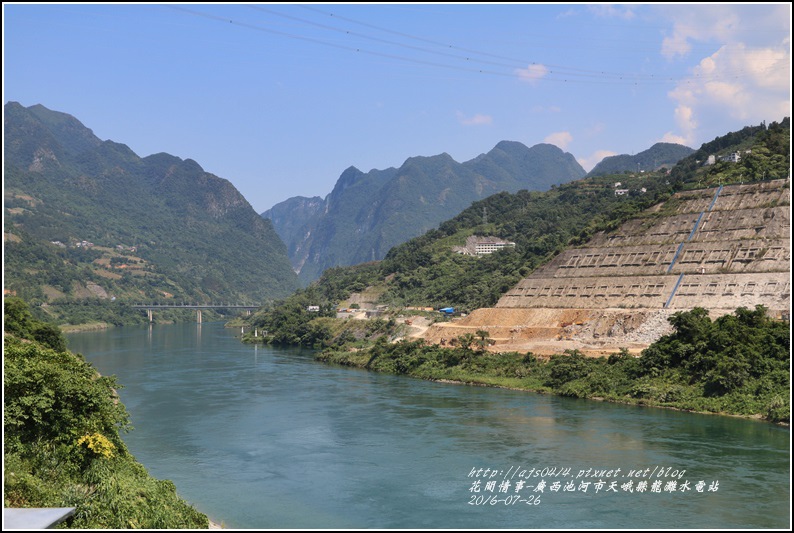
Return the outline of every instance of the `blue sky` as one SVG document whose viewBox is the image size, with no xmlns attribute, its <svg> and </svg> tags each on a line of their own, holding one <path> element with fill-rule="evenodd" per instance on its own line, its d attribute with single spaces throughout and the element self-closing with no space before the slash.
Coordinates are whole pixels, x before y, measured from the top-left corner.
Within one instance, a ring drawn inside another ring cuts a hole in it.
<svg viewBox="0 0 794 533">
<path fill-rule="evenodd" d="M 231 181 L 259 213 L 292 196 L 326 196 L 344 169 L 352 165 L 363 171 L 399 166 L 409 157 L 447 153 L 460 163 L 476 157 L 504 139 L 532 146 L 547 141 L 573 154 L 587 171 L 606 155 L 639 153 L 660 141 L 681 143 L 696 148 L 718 136 L 751 125 L 780 120 L 791 114 L 791 4 L 387 4 L 125 4 L 3 4 L 3 98 L 27 106 L 37 104 L 73 115 L 101 138 L 126 144 L 141 157 L 161 152 L 195 160 L 207 171 Z"/>
</svg>

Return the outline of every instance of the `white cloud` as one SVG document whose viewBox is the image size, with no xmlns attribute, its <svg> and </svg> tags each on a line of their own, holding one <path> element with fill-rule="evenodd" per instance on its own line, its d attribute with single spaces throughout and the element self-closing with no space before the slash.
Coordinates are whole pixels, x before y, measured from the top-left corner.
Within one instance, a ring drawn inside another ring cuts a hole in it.
<svg viewBox="0 0 794 533">
<path fill-rule="evenodd" d="M 692 76 L 679 82 L 667 95 L 676 103 L 675 120 L 681 131 L 678 135 L 689 144 L 705 140 L 697 138 L 698 125 L 712 123 L 722 117 L 729 117 L 749 125 L 767 121 L 779 120 L 791 114 L 791 58 L 787 40 L 777 46 L 751 48 L 743 43 L 726 44 L 714 53 L 702 59 L 692 70 Z"/>
<path fill-rule="evenodd" d="M 791 5 L 756 5 L 725 4 L 678 5 L 654 5 L 658 17 L 671 21 L 672 29 L 662 42 L 661 55 L 669 60 L 690 63 L 689 75 L 677 82 L 667 95 L 675 105 L 674 119 L 678 131 L 668 131 L 664 137 L 692 146 L 711 139 L 711 134 L 702 133 L 707 129 L 713 132 L 720 125 L 754 125 L 764 121 L 778 121 L 791 114 Z M 697 51 L 703 51 L 698 58 Z"/>
<path fill-rule="evenodd" d="M 697 45 L 707 44 L 721 46 L 726 44 L 745 43 L 751 48 L 762 48 L 768 45 L 770 40 L 777 41 L 786 38 L 790 39 L 791 25 L 791 3 L 757 5 L 747 4 L 724 4 L 662 4 L 652 6 L 654 18 L 671 22 L 671 28 L 662 41 L 661 52 L 664 57 L 670 60 L 687 57 Z"/>
<path fill-rule="evenodd" d="M 617 155 L 617 153 L 612 151 L 604 150 L 598 150 L 592 154 L 588 157 L 580 157 L 576 159 L 582 167 L 588 172 L 592 170 L 596 165 L 606 157 Z"/>
<path fill-rule="evenodd" d="M 576 9 L 572 8 L 569 8 L 569 9 L 565 11 L 558 14 L 557 17 L 558 19 L 562 19 L 570 17 L 579 15 L 579 13 Z"/>
<path fill-rule="evenodd" d="M 682 103 L 676 107 L 674 114 L 674 118 L 677 125 L 683 133 L 683 136 L 679 135 L 678 137 L 686 142 L 680 143 L 690 145 L 695 142 L 697 123 L 694 117 L 694 112 L 691 107 Z M 665 136 L 672 136 L 672 132 L 668 132 Z"/>
<path fill-rule="evenodd" d="M 560 149 L 565 150 L 570 143 L 573 139 L 573 137 L 570 133 L 566 131 L 556 132 L 549 135 L 544 139 L 544 142 L 558 146 Z"/>
<path fill-rule="evenodd" d="M 493 121 L 492 116 L 489 115 L 477 114 L 471 117 L 467 117 L 461 112 L 459 111 L 456 113 L 459 124 L 467 126 L 474 125 L 490 125 Z"/>
<path fill-rule="evenodd" d="M 531 64 L 525 69 L 517 69 L 513 72 L 522 80 L 532 84 L 536 84 L 541 79 L 547 75 L 549 71 L 543 64 Z"/>
<path fill-rule="evenodd" d="M 725 60 L 733 68 L 747 76 L 751 82 L 763 88 L 779 91 L 788 91 L 791 78 L 791 71 L 790 40 L 786 40 L 778 49 L 769 47 L 753 49 L 749 49 L 742 43 L 735 46 L 735 52 L 729 48 L 722 49 L 714 55 L 723 53 L 727 56 Z"/>
<path fill-rule="evenodd" d="M 741 19 L 738 13 L 729 5 L 713 5 L 677 6 L 670 6 L 662 11 L 673 17 L 672 34 L 663 38 L 661 54 L 668 59 L 674 59 L 678 56 L 686 56 L 692 51 L 692 41 L 707 42 L 716 40 L 723 42 L 730 40 L 739 29 Z"/>
</svg>

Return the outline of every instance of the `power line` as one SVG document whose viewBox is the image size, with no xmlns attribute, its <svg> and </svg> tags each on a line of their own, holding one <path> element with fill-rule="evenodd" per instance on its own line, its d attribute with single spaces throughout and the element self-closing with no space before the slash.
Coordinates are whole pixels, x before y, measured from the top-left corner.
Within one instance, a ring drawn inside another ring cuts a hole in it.
<svg viewBox="0 0 794 533">
<path fill-rule="evenodd" d="M 370 28 L 426 43 L 447 48 L 451 50 L 459 50 L 463 52 L 510 61 L 512 65 L 506 65 L 502 63 L 491 63 L 502 66 L 508 66 L 512 68 L 522 68 L 530 64 L 539 64 L 535 61 L 530 61 L 508 57 L 441 42 L 405 33 L 392 30 L 327 12 L 308 6 L 300 6 L 305 9 L 356 24 L 362 25 Z M 555 68 L 558 72 L 562 70 L 573 73 L 577 72 L 601 75 L 623 76 L 623 74 L 618 73 L 584 69 L 569 67 L 544 63 L 545 66 Z"/>
<path fill-rule="evenodd" d="M 340 44 L 323 39 L 290 33 L 247 22 L 198 11 L 177 5 L 168 6 L 181 12 L 222 22 L 249 29 L 347 51 L 422 65 L 485 75 L 515 78 L 525 71 L 530 79 L 536 81 L 550 81 L 567 83 L 628 84 L 638 85 L 659 84 L 726 79 L 725 77 L 708 77 L 696 75 L 689 78 L 676 78 L 653 75 L 624 74 L 606 71 L 580 69 L 536 62 L 528 62 L 446 44 L 416 36 L 337 16 L 339 19 L 363 25 L 382 31 L 454 50 L 459 50 L 485 56 L 498 58 L 513 62 L 512 65 L 415 46 L 319 23 L 256 6 L 248 6 L 257 10 L 329 31 L 341 33 L 348 37 L 353 37 L 463 61 L 466 64 L 479 63 L 492 66 L 511 69 L 510 72 L 451 64 L 373 50 L 359 46 Z M 531 68 L 539 69 L 532 76 Z"/>
<path fill-rule="evenodd" d="M 505 65 L 501 63 L 490 63 L 498 65 L 522 68 L 530 64 L 542 64 L 538 61 L 531 61 L 503 56 L 464 47 L 393 30 L 353 19 L 319 9 L 314 7 L 301 5 L 304 9 L 348 22 L 406 38 L 430 44 L 452 50 L 459 50 L 467 53 L 509 61 L 516 65 Z M 656 81 L 660 77 L 652 75 L 636 75 L 599 70 L 581 69 L 542 62 L 544 66 L 555 69 L 559 73 L 574 75 L 578 73 L 605 76 L 612 76 L 624 79 L 643 78 Z M 709 80 L 736 77 L 736 73 L 732 76 L 710 77 Z M 620 40 L 612 40 L 624 47 L 626 42 Z M 543 37 L 542 35 L 532 34 L 538 37 Z M 472 58 L 466 57 L 467 61 Z"/>
</svg>

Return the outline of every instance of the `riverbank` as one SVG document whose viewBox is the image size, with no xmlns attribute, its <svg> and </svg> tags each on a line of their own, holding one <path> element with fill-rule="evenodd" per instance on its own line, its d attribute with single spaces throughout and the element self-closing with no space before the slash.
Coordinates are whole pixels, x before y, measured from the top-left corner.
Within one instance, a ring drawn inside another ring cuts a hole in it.
<svg viewBox="0 0 794 533">
<path fill-rule="evenodd" d="M 111 324 L 103 322 L 94 322 L 96 323 L 76 324 L 78 325 L 67 324 L 59 326 L 62 332 L 66 334 L 72 333 L 76 333 L 94 331 L 100 331 L 108 329 L 115 326 Z"/>
<path fill-rule="evenodd" d="M 634 405 L 646 407 L 665 409 L 696 414 L 713 415 L 731 417 L 749 420 L 755 420 L 763 422 L 770 422 L 781 427 L 790 427 L 790 422 L 772 422 L 765 419 L 761 414 L 742 415 L 723 412 L 699 411 L 666 405 L 649 403 L 635 402 L 624 400 L 601 398 L 603 397 L 588 397 L 589 400 L 606 402 L 627 405 Z M 427 379 L 430 381 L 437 383 L 466 386 L 483 387 L 495 388 L 540 394 L 554 394 L 553 392 L 544 390 L 522 388 L 476 382 L 444 379 Z"/>
<path fill-rule="evenodd" d="M 25 337 L 24 331 L 6 332 L 4 339 L 4 497 L 6 506 L 24 508 L 73 506 L 77 511 L 68 521 L 70 527 L 80 529 L 121 529 L 128 528 L 163 529 L 202 528 L 209 519 L 178 496 L 173 482 L 153 478 L 129 451 L 119 432 L 129 429 L 129 415 L 115 392 L 117 385 L 114 377 L 99 377 L 95 369 L 80 356 L 66 350 L 58 350 Z M 35 321 L 28 319 L 36 332 Z"/>
<path fill-rule="evenodd" d="M 790 423 L 788 395 L 789 379 L 787 370 L 781 368 L 771 372 L 772 365 L 780 366 L 790 359 L 789 353 L 770 354 L 769 358 L 767 371 L 757 376 L 743 375 L 741 383 L 729 383 L 730 388 L 720 388 L 726 382 L 723 376 L 713 371 L 700 377 L 685 367 L 671 365 L 659 349 L 639 358 L 626 351 L 614 353 L 608 357 L 593 358 L 574 351 L 548 358 L 512 352 L 498 353 L 466 348 L 443 348 L 418 342 L 402 342 L 395 344 L 380 343 L 363 350 L 328 349 L 315 356 L 319 361 L 387 373 L 405 375 L 431 381 L 493 387 L 624 404 L 664 408 L 695 413 L 716 414 L 768 421 L 784 426 Z"/>
</svg>

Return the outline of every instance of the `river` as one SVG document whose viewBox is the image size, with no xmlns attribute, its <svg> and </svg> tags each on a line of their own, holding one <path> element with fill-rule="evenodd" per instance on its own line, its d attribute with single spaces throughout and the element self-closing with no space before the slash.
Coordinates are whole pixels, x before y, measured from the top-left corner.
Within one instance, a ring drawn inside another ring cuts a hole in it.
<svg viewBox="0 0 794 533">
<path fill-rule="evenodd" d="M 216 323 L 130 327 L 68 335 L 70 350 L 83 354 L 103 375 L 115 374 L 123 387 L 119 392 L 132 417 L 133 431 L 123 437 L 132 452 L 154 477 L 173 480 L 181 497 L 227 528 L 353 529 L 508 529 L 545 528 L 568 529 L 790 528 L 790 430 L 763 422 L 565 398 L 516 391 L 435 383 L 314 362 L 311 351 L 240 344 L 237 331 Z"/>
</svg>

